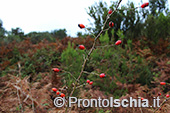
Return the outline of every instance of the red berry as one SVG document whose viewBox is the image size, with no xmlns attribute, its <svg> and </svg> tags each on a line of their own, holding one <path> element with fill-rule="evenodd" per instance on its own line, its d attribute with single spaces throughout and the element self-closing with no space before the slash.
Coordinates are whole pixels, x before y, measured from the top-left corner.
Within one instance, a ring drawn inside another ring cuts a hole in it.
<svg viewBox="0 0 170 113">
<path fill-rule="evenodd" d="M 143 96 L 142 98 L 141 96 L 141 100 L 144 100 Z"/>
<path fill-rule="evenodd" d="M 89 84 L 92 85 L 93 83 L 93 81 L 90 81 Z"/>
<path fill-rule="evenodd" d="M 56 68 L 51 69 L 55 72 L 59 72 L 60 70 L 57 68 Z"/>
<path fill-rule="evenodd" d="M 86 27 L 82 24 L 78 24 L 78 25 L 81 29 Z"/>
<path fill-rule="evenodd" d="M 88 83 L 90 83 L 90 80 L 85 81 Z"/>
<path fill-rule="evenodd" d="M 79 49 L 84 50 L 85 49 L 84 45 L 79 45 Z"/>
<path fill-rule="evenodd" d="M 111 8 L 108 12 L 108 14 L 111 14 L 112 12 Z"/>
<path fill-rule="evenodd" d="M 55 93 L 58 95 L 61 93 L 58 91 Z"/>
<path fill-rule="evenodd" d="M 57 90 L 56 88 L 52 88 L 52 89 L 55 93 Z"/>
<path fill-rule="evenodd" d="M 104 78 L 106 75 L 103 73 L 101 73 L 100 76 L 100 78 Z"/>
<path fill-rule="evenodd" d="M 112 27 L 114 26 L 114 24 L 111 20 L 111 22 L 109 22 L 109 26 Z"/>
<path fill-rule="evenodd" d="M 141 8 L 144 8 L 148 6 L 150 4 L 148 2 L 143 4 L 142 3 Z"/>
<path fill-rule="evenodd" d="M 62 93 L 61 92 L 60 97 L 65 97 L 65 95 L 66 94 Z"/>
<path fill-rule="evenodd" d="M 161 93 L 158 93 L 158 96 L 161 96 Z"/>
<path fill-rule="evenodd" d="M 160 82 L 160 85 L 166 85 L 166 82 Z"/>
<path fill-rule="evenodd" d="M 166 96 L 168 99 L 169 95 L 169 94 L 167 94 Z"/>
<path fill-rule="evenodd" d="M 117 40 L 119 41 L 116 41 L 115 45 L 119 45 L 123 42 L 121 40 Z"/>
</svg>

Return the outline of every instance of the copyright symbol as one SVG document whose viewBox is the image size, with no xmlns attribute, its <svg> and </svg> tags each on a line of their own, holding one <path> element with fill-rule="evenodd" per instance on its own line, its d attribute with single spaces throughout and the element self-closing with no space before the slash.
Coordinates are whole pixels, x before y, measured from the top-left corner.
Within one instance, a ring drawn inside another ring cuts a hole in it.
<svg viewBox="0 0 170 113">
<path fill-rule="evenodd" d="M 57 107 L 63 107 L 63 106 L 65 103 L 65 98 L 60 97 L 56 97 L 54 100 L 54 105 Z"/>
</svg>

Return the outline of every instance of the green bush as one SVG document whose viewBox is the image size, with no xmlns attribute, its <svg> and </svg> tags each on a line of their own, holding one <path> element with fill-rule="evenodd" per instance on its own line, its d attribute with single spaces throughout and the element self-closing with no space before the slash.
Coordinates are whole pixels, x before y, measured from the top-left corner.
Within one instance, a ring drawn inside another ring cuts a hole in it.
<svg viewBox="0 0 170 113">
<path fill-rule="evenodd" d="M 49 41 L 50 42 L 54 42 L 55 40 L 54 36 L 53 38 L 52 35 L 48 32 L 31 32 L 27 34 L 27 37 L 29 37 L 32 43 L 35 44 L 36 44 L 40 42 L 45 39 Z"/>
<path fill-rule="evenodd" d="M 23 55 L 22 62 L 24 62 L 24 67 L 22 71 L 22 75 L 25 76 L 29 74 L 33 74 L 37 73 L 36 74 L 40 72 L 48 72 L 50 70 L 51 66 L 52 63 L 58 60 L 59 60 L 59 56 L 60 54 L 55 51 L 54 50 L 53 48 L 49 47 L 48 48 L 44 48 L 37 50 L 37 52 L 31 57 L 30 57 L 26 54 Z"/>
<path fill-rule="evenodd" d="M 127 53 L 128 47 L 126 44 L 125 49 L 124 49 L 119 46 L 114 47 L 100 48 L 96 49 L 92 54 L 91 59 L 92 57 L 90 64 L 94 66 L 94 70 L 98 69 L 102 72 L 99 73 L 104 73 L 108 76 L 107 77 L 103 79 L 98 76 L 91 74 L 88 77 L 89 79 L 94 81 L 94 85 L 100 87 L 100 89 L 108 93 L 114 93 L 112 94 L 116 97 L 118 97 L 126 93 L 127 91 L 126 89 L 122 89 L 120 90 L 116 84 L 117 82 L 121 82 L 123 84 L 128 84 L 141 83 L 139 84 L 146 85 L 144 84 L 150 85 L 150 83 L 152 79 L 152 74 L 150 70 L 152 66 L 151 64 L 150 64 L 145 60 L 131 51 L 130 52 L 128 51 Z M 105 61 L 104 62 L 104 63 L 101 62 Z M 95 63 L 95 67 L 94 65 Z"/>
<path fill-rule="evenodd" d="M 131 40 L 127 46 L 126 44 L 124 50 L 121 46 L 107 47 L 103 48 L 103 47 L 95 49 L 92 54 L 89 61 L 87 63 L 85 70 L 89 72 L 89 74 L 83 74 L 80 80 L 80 84 L 81 84 L 85 83 L 87 79 L 94 81 L 93 85 L 99 87 L 100 87 L 101 90 L 105 91 L 106 94 L 111 93 L 112 93 L 114 97 L 118 98 L 126 93 L 127 93 L 127 89 L 120 89 L 120 87 L 115 83 L 120 82 L 123 84 L 130 84 L 139 83 L 142 85 L 150 85 L 151 82 L 153 77 L 152 76 L 152 72 L 150 71 L 152 67 L 153 66 L 146 61 L 146 60 L 139 56 L 134 53 L 133 51 L 129 50 L 129 47 L 127 47 L 131 44 Z M 68 87 L 72 87 L 71 84 L 75 82 L 75 78 L 77 78 L 78 77 L 82 67 L 83 59 L 83 54 L 85 54 L 85 51 L 74 49 L 74 44 L 69 43 L 67 49 L 62 53 L 61 57 L 61 61 L 65 70 L 69 72 L 71 72 L 74 77 L 71 76 L 66 72 L 61 75 L 65 75 L 64 78 L 67 82 L 65 82 Z M 100 78 L 99 75 L 93 74 L 96 73 L 104 73 L 108 76 L 105 78 Z M 106 43 L 108 42 L 103 40 L 105 39 L 101 39 Z M 88 69 L 92 67 L 92 70 Z M 99 72 L 95 71 L 99 69 Z M 75 93 L 78 94 L 78 92 Z"/>
<path fill-rule="evenodd" d="M 73 48 L 74 46 L 73 42 L 71 46 L 71 44 L 69 41 L 67 49 L 62 52 L 61 56 L 61 60 L 62 66 L 66 72 L 67 71 L 69 72 L 75 77 L 71 77 L 69 73 L 65 72 L 67 73 L 63 73 L 63 75 L 65 75 L 64 79 L 67 81 L 66 84 L 67 86 L 71 88 L 71 86 L 72 88 L 71 83 L 74 83 L 75 79 L 76 78 L 80 75 L 79 74 L 81 71 L 83 60 L 83 54 L 86 52 L 83 50 L 75 49 Z"/>
<path fill-rule="evenodd" d="M 160 38 L 167 39 L 165 38 L 169 38 L 170 34 L 170 13 L 169 13 L 166 15 L 162 13 L 157 17 L 152 16 L 154 15 L 149 15 L 145 23 L 146 29 L 145 27 L 143 34 L 144 32 L 144 34 L 147 38 L 148 39 L 153 42 L 156 43 L 158 42 Z"/>
<path fill-rule="evenodd" d="M 108 44 L 109 42 L 108 31 L 105 31 L 107 32 L 103 35 L 101 35 L 99 39 L 101 43 L 103 43 Z"/>
<path fill-rule="evenodd" d="M 18 75 L 18 64 L 19 62 L 22 68 L 21 71 L 21 76 L 23 77 L 27 76 L 31 74 L 31 75 L 38 74 L 40 72 L 49 72 L 53 63 L 54 62 L 58 61 L 60 55 L 55 48 L 51 47 L 44 48 L 40 49 L 36 49 L 38 50 L 31 56 L 30 57 L 29 53 L 22 54 L 17 47 L 14 47 L 14 48 L 11 54 L 9 55 L 12 57 L 7 58 L 3 58 L 5 59 L 9 61 L 10 61 L 10 65 L 4 70 L 0 73 L 3 75 L 9 73 L 9 72 L 13 74 L 14 75 Z"/>
</svg>

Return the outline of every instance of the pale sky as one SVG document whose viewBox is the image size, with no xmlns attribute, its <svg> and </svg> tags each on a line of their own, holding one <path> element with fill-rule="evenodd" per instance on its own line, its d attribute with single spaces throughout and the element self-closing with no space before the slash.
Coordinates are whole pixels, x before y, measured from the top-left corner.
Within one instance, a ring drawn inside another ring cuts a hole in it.
<svg viewBox="0 0 170 113">
<path fill-rule="evenodd" d="M 32 31 L 51 31 L 57 29 L 61 29 L 65 28 L 67 30 L 67 34 L 73 37 L 76 37 L 77 32 L 84 32 L 84 30 L 78 28 L 78 24 L 82 22 L 85 26 L 89 26 L 90 21 L 89 23 L 88 19 L 92 19 L 88 15 L 85 9 L 88 9 L 88 6 L 92 6 L 95 2 L 99 2 L 99 0 L 0 0 L 0 5 L 1 3 L 0 10 L 0 18 L 3 22 L 3 26 L 6 30 L 10 31 L 12 27 L 13 28 L 19 27 L 20 28 L 25 32 L 23 33 L 28 33 Z M 135 0 L 136 5 L 140 4 L 140 0 Z M 112 0 L 104 0 L 107 2 L 108 6 L 110 6 L 110 1 Z M 126 4 L 128 0 L 122 0 L 122 4 Z M 143 2 L 148 2 L 148 0 L 143 0 Z M 169 3 L 170 0 L 168 0 Z"/>
</svg>

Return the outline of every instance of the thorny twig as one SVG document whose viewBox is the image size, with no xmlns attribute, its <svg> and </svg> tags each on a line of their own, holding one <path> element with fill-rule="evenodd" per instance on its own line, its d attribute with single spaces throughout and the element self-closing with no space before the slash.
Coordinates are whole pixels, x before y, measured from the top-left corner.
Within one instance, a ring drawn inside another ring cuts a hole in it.
<svg viewBox="0 0 170 113">
<path fill-rule="evenodd" d="M 23 113 L 23 107 L 21 102 L 19 92 L 17 88 L 17 93 L 19 104 L 19 105 L 21 108 L 21 112 Z"/>
<path fill-rule="evenodd" d="M 21 112 L 23 113 L 24 111 L 24 109 L 22 105 L 23 105 L 23 99 L 21 103 L 21 101 L 18 89 L 17 90 L 17 94 L 19 102 L 21 108 Z M 18 74 L 20 78 L 21 76 L 21 70 L 22 70 L 20 62 L 18 62 L 18 69 L 19 67 Z M 17 82 L 17 84 L 22 81 L 20 80 L 15 81 Z M 21 99 L 23 96 L 21 92 L 21 94 Z M 22 85 L 21 88 L 22 90 Z"/>
<path fill-rule="evenodd" d="M 18 86 L 11 83 L 12 86 L 18 90 L 18 92 L 19 92 L 25 96 L 26 97 L 23 102 L 27 102 L 25 101 L 29 99 L 34 102 L 35 105 L 39 105 L 39 103 L 34 100 L 29 94 L 26 94 L 26 92 L 22 91 L 22 89 Z"/>
<path fill-rule="evenodd" d="M 30 100 L 32 101 L 32 108 L 33 112 L 35 112 L 35 108 L 33 99 Z M 30 83 L 30 87 L 29 85 L 30 91 L 29 89 L 30 93 L 31 98 L 32 98 L 31 87 L 32 89 L 31 85 L 32 87 L 32 83 Z"/>
<path fill-rule="evenodd" d="M 160 109 L 169 99 L 170 101 L 170 98 L 167 98 L 161 103 L 160 107 L 159 107 L 156 109 L 155 109 L 154 113 Z"/>
<path fill-rule="evenodd" d="M 105 21 L 102 29 L 99 33 L 95 38 L 93 45 L 88 54 L 86 58 L 83 63 L 81 71 L 77 79 L 77 81 L 76 81 L 72 91 L 69 96 L 71 97 L 73 94 L 77 86 L 78 82 L 80 79 L 82 75 L 86 64 L 88 59 L 89 59 L 90 56 L 94 49 L 95 49 L 96 41 L 104 31 L 104 29 L 108 20 L 109 20 L 110 16 L 117 11 L 120 4 L 122 0 L 119 0 L 119 1 L 114 11 L 109 15 L 107 17 Z M 67 113 L 68 106 L 65 111 Z"/>
<path fill-rule="evenodd" d="M 113 43 L 112 45 L 108 45 L 102 46 L 96 46 L 96 48 L 101 48 L 104 47 L 102 48 L 107 47 L 115 46 Z"/>
<path fill-rule="evenodd" d="M 84 84 L 77 86 L 76 89 L 80 88 L 86 85 L 88 83 L 84 83 Z"/>
<path fill-rule="evenodd" d="M 119 0 L 119 2 L 115 10 L 109 15 L 108 16 L 106 19 L 105 24 L 104 22 L 103 28 L 95 38 L 93 45 L 88 54 L 86 58 L 83 63 L 81 71 L 77 79 L 78 82 L 81 77 L 85 67 L 85 65 L 87 61 L 87 60 L 93 51 L 95 47 L 96 41 L 100 36 L 103 32 L 104 30 L 104 28 L 107 22 L 111 15 L 112 14 L 117 11 L 117 9 L 120 4 L 122 0 Z M 73 87 L 73 89 L 70 95 L 71 97 L 74 92 L 75 88 L 77 84 L 77 82 L 75 82 L 75 87 Z"/>
<path fill-rule="evenodd" d="M 99 74 L 92 72 L 90 73 L 86 71 L 83 71 L 83 73 L 96 75 L 98 76 Z"/>
<path fill-rule="evenodd" d="M 76 80 L 78 80 L 71 74 L 73 73 L 67 72 L 69 71 L 61 70 L 66 73 L 67 73 Z"/>
</svg>

